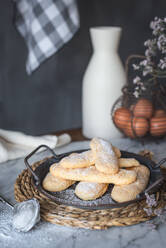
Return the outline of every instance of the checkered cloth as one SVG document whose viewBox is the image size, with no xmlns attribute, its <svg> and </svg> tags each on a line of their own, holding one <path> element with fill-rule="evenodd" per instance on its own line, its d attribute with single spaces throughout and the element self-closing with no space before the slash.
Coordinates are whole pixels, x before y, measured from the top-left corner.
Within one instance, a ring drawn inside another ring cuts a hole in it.
<svg viewBox="0 0 166 248">
<path fill-rule="evenodd" d="M 79 27 L 79 17 L 77 7 L 75 0 L 14 0 L 16 4 L 16 16 L 15 23 L 16 21 L 16 26 L 19 31 L 24 38 L 28 48 L 28 56 L 26 64 L 26 69 L 28 74 L 31 74 L 44 60 L 52 55 L 62 47 L 65 43 L 69 41 L 78 29 Z"/>
</svg>

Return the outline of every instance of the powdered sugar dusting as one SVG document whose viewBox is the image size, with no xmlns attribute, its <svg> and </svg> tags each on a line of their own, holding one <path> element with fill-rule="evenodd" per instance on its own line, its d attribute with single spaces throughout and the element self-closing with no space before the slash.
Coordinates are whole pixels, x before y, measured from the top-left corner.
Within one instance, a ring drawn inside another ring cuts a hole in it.
<svg viewBox="0 0 166 248">
<path fill-rule="evenodd" d="M 98 152 L 96 162 L 97 164 L 98 160 L 97 162 L 98 158 L 101 164 L 101 162 L 106 164 L 109 165 L 110 165 L 111 162 L 111 166 L 117 166 L 117 158 L 116 157 L 111 155 L 107 153 L 102 152 Z"/>
<path fill-rule="evenodd" d="M 114 203 L 114 202 L 111 197 L 111 191 L 113 186 L 111 184 L 108 188 L 105 194 L 101 197 L 95 200 L 91 200 L 85 201 L 78 198 L 75 194 L 75 188 L 77 187 L 78 183 L 76 183 L 66 190 L 60 192 L 56 192 L 56 193 L 51 192 L 51 194 L 57 197 L 61 202 L 65 204 L 65 203 L 69 204 L 69 203 L 76 206 L 89 207 L 95 207 L 102 204 L 109 204 Z"/>
<path fill-rule="evenodd" d="M 115 154 L 112 148 L 112 145 L 108 142 L 102 139 L 99 139 L 99 141 L 103 148 L 103 151 L 113 156 L 115 155 Z"/>
<path fill-rule="evenodd" d="M 95 156 L 95 161 L 96 167 L 99 171 L 112 174 L 117 173 L 119 168 L 118 161 L 118 160 L 111 144 L 103 139 L 95 138 L 91 141 L 90 145 L 93 152 Z"/>
<path fill-rule="evenodd" d="M 66 171 L 67 174 L 72 176 L 73 175 L 79 176 L 82 175 L 80 176 L 85 177 L 90 173 L 91 173 L 94 167 L 95 166 L 89 166 L 91 167 L 84 168 L 70 169 L 65 170 L 64 168 L 64 174 Z"/>
<path fill-rule="evenodd" d="M 107 184 L 98 183 L 82 182 L 78 183 L 78 184 L 76 188 L 77 192 L 79 192 L 90 195 L 94 196 L 100 193 L 106 185 Z"/>
<path fill-rule="evenodd" d="M 136 173 L 133 171 L 126 170 L 120 169 L 120 171 L 118 173 L 114 174 L 103 173 L 99 171 L 94 167 L 96 166 L 92 166 L 85 168 L 69 169 L 59 166 L 53 168 L 53 175 L 58 177 L 62 177 L 62 178 L 71 180 L 80 181 L 96 182 L 101 183 L 110 183 L 117 184 L 119 185 L 132 183 L 136 178 Z"/>
<path fill-rule="evenodd" d="M 78 153 L 73 153 L 66 157 L 61 160 L 60 163 L 62 166 L 67 163 L 67 164 L 74 165 L 80 165 L 84 164 L 83 165 L 87 163 L 87 165 L 93 164 L 94 162 L 93 155 L 91 151 L 84 151 L 86 152 Z"/>
</svg>

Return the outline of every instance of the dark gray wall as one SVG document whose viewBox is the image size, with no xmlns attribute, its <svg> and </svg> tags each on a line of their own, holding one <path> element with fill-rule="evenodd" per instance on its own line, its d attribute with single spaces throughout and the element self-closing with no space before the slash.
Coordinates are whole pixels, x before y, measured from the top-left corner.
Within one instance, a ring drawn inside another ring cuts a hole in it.
<svg viewBox="0 0 166 248">
<path fill-rule="evenodd" d="M 92 52 L 89 37 L 88 30 L 90 26 L 107 25 L 119 25 L 123 27 L 123 32 L 119 52 L 121 57 L 124 62 L 128 55 L 134 53 L 144 53 L 143 41 L 148 38 L 150 34 L 149 23 L 155 16 L 163 17 L 166 12 L 166 0 L 84 0 L 78 0 L 81 24 L 81 28 L 74 38 L 57 53 L 40 66 L 41 67 L 30 76 L 26 75 L 25 64 L 27 54 L 27 50 L 23 40 L 15 28 L 13 21 L 13 14 L 14 8 L 11 0 L 1 0 L 0 3 L 0 128 L 25 131 L 30 134 L 40 134 L 62 129 L 81 126 L 81 95 L 82 77 Z"/>
</svg>

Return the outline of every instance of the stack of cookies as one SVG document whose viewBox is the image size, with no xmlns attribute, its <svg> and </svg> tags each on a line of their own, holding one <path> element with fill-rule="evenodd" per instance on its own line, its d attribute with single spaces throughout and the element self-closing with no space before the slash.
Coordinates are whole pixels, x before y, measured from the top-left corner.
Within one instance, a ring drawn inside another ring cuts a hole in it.
<svg viewBox="0 0 166 248">
<path fill-rule="evenodd" d="M 90 143 L 90 147 L 91 149 L 82 153 L 73 153 L 66 157 L 65 157 L 58 163 L 51 165 L 50 171 L 46 176 L 43 181 L 43 187 L 45 190 L 54 192 L 61 191 L 66 189 L 76 182 L 78 182 L 75 188 L 75 193 L 80 199 L 85 200 L 92 200 L 96 199 L 100 197 L 107 191 L 109 184 L 114 184 L 111 194 L 112 199 L 118 202 L 122 202 L 132 200 L 136 198 L 136 196 L 146 188 L 149 178 L 150 173 L 148 168 L 145 166 L 140 164 L 136 159 L 132 158 L 121 158 L 121 153 L 119 149 L 113 146 L 108 142 L 102 139 L 98 138 L 93 138 Z"/>
</svg>

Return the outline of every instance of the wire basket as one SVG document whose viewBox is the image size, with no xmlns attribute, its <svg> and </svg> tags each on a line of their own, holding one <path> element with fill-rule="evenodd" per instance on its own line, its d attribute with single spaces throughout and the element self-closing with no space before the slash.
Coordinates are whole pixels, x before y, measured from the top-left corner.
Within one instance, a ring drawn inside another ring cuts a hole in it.
<svg viewBox="0 0 166 248">
<path fill-rule="evenodd" d="M 112 108 L 111 113 L 112 119 L 115 125 L 124 135 L 133 139 L 143 139 L 146 137 L 150 137 L 154 139 L 164 137 L 166 134 L 166 84 L 163 82 L 159 82 L 155 79 L 149 86 L 148 90 L 143 92 L 140 97 L 136 98 L 133 94 L 134 84 L 131 83 L 129 79 L 129 65 L 132 59 L 144 59 L 146 56 L 138 55 L 130 55 L 126 61 L 125 66 L 126 75 L 127 79 L 127 83 L 122 89 L 122 94 L 115 102 Z"/>
</svg>

